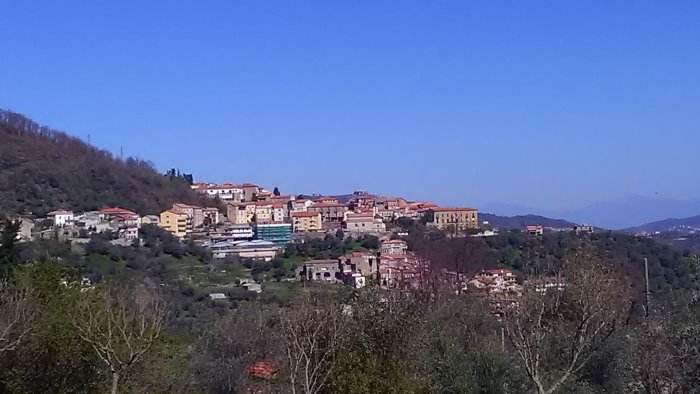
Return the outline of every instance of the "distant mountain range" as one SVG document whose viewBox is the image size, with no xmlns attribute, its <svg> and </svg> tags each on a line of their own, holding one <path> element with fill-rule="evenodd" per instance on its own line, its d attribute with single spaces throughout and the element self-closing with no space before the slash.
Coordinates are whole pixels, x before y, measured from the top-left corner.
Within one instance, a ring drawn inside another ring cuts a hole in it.
<svg viewBox="0 0 700 394">
<path fill-rule="evenodd" d="M 488 223 L 495 228 L 513 230 L 524 230 L 529 225 L 539 225 L 552 228 L 573 228 L 576 224 L 564 220 L 547 218 L 542 216 L 536 215 L 501 216 L 487 213 L 479 213 L 479 219 Z"/>
<path fill-rule="evenodd" d="M 664 199 L 641 196 L 632 196 L 618 200 L 595 203 L 579 210 L 563 211 L 544 210 L 516 205 L 498 204 L 488 204 L 478 208 L 483 211 L 505 216 L 511 216 L 531 214 L 547 217 L 557 217 L 576 223 L 593 225 L 597 227 L 614 230 L 627 229 L 641 226 L 645 223 L 651 223 L 665 220 L 669 218 L 688 218 L 700 215 L 700 199 L 682 200 Z"/>
<path fill-rule="evenodd" d="M 642 233 L 669 232 L 692 233 L 700 231 L 700 215 L 691 217 L 679 219 L 673 218 L 649 223 L 639 226 L 626 229 L 624 231 L 635 233 Z"/>
</svg>

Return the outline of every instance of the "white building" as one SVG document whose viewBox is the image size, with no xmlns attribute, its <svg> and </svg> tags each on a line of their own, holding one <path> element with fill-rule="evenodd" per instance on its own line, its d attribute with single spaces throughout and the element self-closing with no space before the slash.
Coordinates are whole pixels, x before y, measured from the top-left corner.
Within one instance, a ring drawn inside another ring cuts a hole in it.
<svg viewBox="0 0 700 394">
<path fill-rule="evenodd" d="M 299 200 L 292 201 L 292 211 L 295 212 L 303 212 L 308 211 L 308 208 L 314 203 L 310 200 L 302 199 L 297 199 Z"/>
<path fill-rule="evenodd" d="M 74 215 L 72 211 L 62 210 L 57 210 L 48 213 L 47 216 L 53 220 L 54 226 L 61 227 L 65 226 L 67 222 L 74 220 Z"/>
<path fill-rule="evenodd" d="M 397 238 L 396 240 L 390 240 L 382 242 L 380 251 L 382 255 L 403 255 L 407 253 L 408 247 L 406 242 Z"/>
</svg>

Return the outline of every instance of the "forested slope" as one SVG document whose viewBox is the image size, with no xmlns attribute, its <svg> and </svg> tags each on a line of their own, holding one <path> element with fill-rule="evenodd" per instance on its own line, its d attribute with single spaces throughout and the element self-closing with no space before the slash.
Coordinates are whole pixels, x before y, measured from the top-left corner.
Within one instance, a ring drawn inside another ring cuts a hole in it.
<svg viewBox="0 0 700 394">
<path fill-rule="evenodd" d="M 92 210 L 108 206 L 118 206 L 136 211 L 143 214 L 156 213 L 178 201 L 193 203 L 199 202 L 199 197 L 189 188 L 189 184 L 183 177 L 162 175 L 156 171 L 152 163 L 134 158 L 120 160 L 107 151 L 89 145 L 77 138 L 41 125 L 19 114 L 0 110 L 0 211 L 9 214 L 27 214 L 42 215 L 52 210 L 61 208 L 79 211 Z"/>
</svg>

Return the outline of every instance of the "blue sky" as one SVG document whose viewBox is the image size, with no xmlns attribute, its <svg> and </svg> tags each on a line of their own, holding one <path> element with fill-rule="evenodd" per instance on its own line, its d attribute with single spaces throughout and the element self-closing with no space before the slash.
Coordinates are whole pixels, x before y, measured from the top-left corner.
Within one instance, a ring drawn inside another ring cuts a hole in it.
<svg viewBox="0 0 700 394">
<path fill-rule="evenodd" d="M 25 1 L 0 3 L 0 107 L 24 113 L 41 123 L 92 139 L 100 147 L 152 160 L 161 169 L 176 167 L 193 172 L 198 180 L 253 182 L 291 192 L 341 193 L 360 188 L 415 199 L 431 199 L 442 204 L 478 206 L 493 202 L 512 203 L 550 209 L 566 209 L 634 194 L 676 198 L 700 197 L 700 184 L 694 179 L 700 165 L 697 155 L 700 137 L 700 1 L 614 1 L 303 1 L 147 1 Z"/>
</svg>

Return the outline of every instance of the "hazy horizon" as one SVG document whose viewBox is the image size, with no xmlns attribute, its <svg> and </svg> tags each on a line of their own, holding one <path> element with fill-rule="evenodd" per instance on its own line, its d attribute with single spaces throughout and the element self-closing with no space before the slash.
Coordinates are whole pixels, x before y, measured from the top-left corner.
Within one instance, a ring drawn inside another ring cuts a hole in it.
<svg viewBox="0 0 700 394">
<path fill-rule="evenodd" d="M 40 123 L 86 139 L 99 147 L 154 161 L 159 169 L 178 168 L 204 181 L 251 181 L 293 193 L 342 193 L 360 189 L 453 205 L 514 204 L 548 210 L 574 210 L 594 203 L 639 195 L 669 199 L 700 198 L 700 185 L 687 179 L 700 168 L 694 151 L 700 140 L 700 55 L 693 47 L 700 37 L 700 2 L 678 2 L 673 4 L 588 2 L 581 4 L 526 3 L 501 7 L 493 3 L 370 2 L 346 4 L 319 2 L 292 4 L 280 2 L 248 3 L 212 2 L 205 6 L 184 2 L 151 2 L 137 5 L 48 2 L 11 2 L 3 7 L 4 60 L 0 64 L 0 106 L 25 114 Z"/>
</svg>

